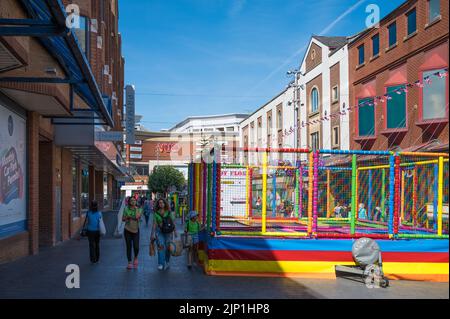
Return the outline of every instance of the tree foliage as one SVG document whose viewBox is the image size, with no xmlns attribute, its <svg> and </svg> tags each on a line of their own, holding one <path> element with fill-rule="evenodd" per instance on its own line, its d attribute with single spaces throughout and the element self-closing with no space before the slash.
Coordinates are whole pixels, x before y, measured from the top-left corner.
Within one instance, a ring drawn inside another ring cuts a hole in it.
<svg viewBox="0 0 450 319">
<path fill-rule="evenodd" d="M 150 191 L 154 193 L 168 193 L 171 187 L 174 186 L 180 192 L 184 186 L 186 182 L 182 173 L 173 167 L 171 166 L 157 166 L 154 170 L 149 176 L 149 180 L 148 185 Z"/>
</svg>

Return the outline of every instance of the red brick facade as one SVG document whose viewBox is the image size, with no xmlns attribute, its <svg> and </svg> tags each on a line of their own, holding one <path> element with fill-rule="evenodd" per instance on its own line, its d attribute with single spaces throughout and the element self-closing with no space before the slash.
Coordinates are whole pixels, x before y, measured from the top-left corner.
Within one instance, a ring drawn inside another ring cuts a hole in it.
<svg viewBox="0 0 450 319">
<path fill-rule="evenodd" d="M 25 101 L 33 100 L 33 94 L 38 93 L 42 96 L 51 97 L 45 101 L 57 101 L 54 105 L 60 107 L 55 113 L 69 115 L 69 85 L 60 84 L 0 82 L 0 97 L 6 96 L 14 105 L 7 106 L 28 110 L 26 114 L 27 136 L 26 144 L 27 158 L 26 182 L 27 190 L 27 230 L 22 232 L 0 239 L 0 264 L 31 254 L 37 254 L 40 247 L 50 246 L 78 235 L 79 230 L 84 220 L 83 216 L 73 216 L 72 201 L 73 195 L 80 208 L 79 194 L 73 194 L 73 177 L 72 172 L 75 155 L 69 149 L 54 145 L 54 130 L 50 120 L 45 118 L 37 111 L 32 111 Z M 118 31 L 118 1 L 112 0 L 99 1 L 89 0 L 63 1 L 64 6 L 73 3 L 80 6 L 82 16 L 87 17 L 90 27 L 89 34 L 89 48 L 87 57 L 93 74 L 101 93 L 112 99 L 112 117 L 115 123 L 111 130 L 122 131 L 124 72 L 124 60 L 121 54 L 121 37 Z M 43 71 L 50 66 L 55 67 L 57 77 L 67 77 L 58 63 L 35 37 L 0 37 L 1 42 L 23 65 L 0 73 L 0 76 L 17 77 L 42 77 L 47 76 Z M 97 167 L 91 166 L 90 197 L 99 199 L 99 206 L 103 209 L 103 166 Z M 29 18 L 25 10 L 17 0 L 2 0 L 0 7 L 0 18 Z M 107 182 L 108 194 L 117 190 L 116 181 L 108 174 Z M 12 89 L 26 97 L 22 102 L 7 94 Z M 86 108 L 85 104 L 76 94 L 74 100 L 77 107 Z M 79 191 L 81 188 L 81 179 L 79 175 L 76 180 Z M 97 32 L 93 32 L 92 26 L 97 26 Z M 79 170 L 81 162 L 75 162 Z"/>
<path fill-rule="evenodd" d="M 349 45 L 350 104 L 357 105 L 360 98 L 383 96 L 389 86 L 411 83 L 422 79 L 422 72 L 448 68 L 448 52 L 449 34 L 448 1 L 440 0 L 440 16 L 433 22 L 428 21 L 429 11 L 427 0 L 417 0 L 407 2 L 399 7 L 381 21 L 379 27 L 366 30 L 353 41 Z M 386 112 L 387 99 L 381 100 L 375 106 L 375 132 L 369 137 L 359 137 L 358 116 L 358 109 L 353 110 L 350 117 L 351 143 L 351 149 L 380 150 L 397 148 L 406 149 L 437 140 L 442 147 L 448 149 L 448 76 L 446 82 L 446 106 L 446 118 L 424 123 L 421 117 L 422 108 L 424 107 L 422 98 L 423 88 L 416 86 L 409 88 L 406 94 L 406 127 L 392 130 L 387 129 L 386 122 L 390 114 Z M 416 20 L 417 30 L 407 37 L 407 14 L 416 9 Z M 395 21 L 397 28 L 397 43 L 388 48 L 388 27 Z M 372 57 L 372 38 L 379 33 L 379 56 Z M 359 53 L 358 48 L 364 44 L 364 63 L 359 65 Z"/>
</svg>

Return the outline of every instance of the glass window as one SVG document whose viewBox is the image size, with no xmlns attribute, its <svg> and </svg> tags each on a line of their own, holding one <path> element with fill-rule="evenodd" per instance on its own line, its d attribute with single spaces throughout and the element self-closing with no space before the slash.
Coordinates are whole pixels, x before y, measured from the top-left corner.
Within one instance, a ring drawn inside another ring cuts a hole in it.
<svg viewBox="0 0 450 319">
<path fill-rule="evenodd" d="M 376 34 L 376 35 L 372 37 L 372 56 L 375 57 L 379 55 L 379 34 Z"/>
<path fill-rule="evenodd" d="M 416 10 L 414 7 L 414 9 L 407 13 L 407 34 L 410 35 L 416 31 L 417 30 L 416 21 Z"/>
<path fill-rule="evenodd" d="M 334 146 L 338 146 L 339 144 L 339 127 L 334 127 L 333 130 L 333 144 Z"/>
<path fill-rule="evenodd" d="M 397 35 L 396 28 L 396 24 L 395 22 L 388 26 L 389 40 L 389 48 L 397 43 Z"/>
<path fill-rule="evenodd" d="M 319 108 L 319 96 L 318 91 L 316 88 L 313 88 L 312 92 L 311 90 L 311 113 L 318 112 Z"/>
<path fill-rule="evenodd" d="M 369 98 L 359 99 L 358 104 L 358 132 L 359 136 L 373 136 L 375 132 L 375 124 L 374 109 L 373 98 L 371 97 Z"/>
<path fill-rule="evenodd" d="M 359 65 L 363 64 L 365 59 L 364 54 L 364 45 L 362 45 L 358 47 L 358 65 Z"/>
<path fill-rule="evenodd" d="M 318 150 L 319 148 L 319 132 L 316 132 L 311 134 L 311 148 L 314 150 Z"/>
<path fill-rule="evenodd" d="M 332 100 L 333 102 L 338 101 L 339 97 L 338 90 L 338 86 L 334 86 L 332 89 Z"/>
<path fill-rule="evenodd" d="M 429 23 L 439 18 L 440 14 L 440 0 L 429 0 Z"/>
<path fill-rule="evenodd" d="M 399 85 L 397 86 L 392 86 L 387 88 L 387 93 L 391 98 L 387 100 L 386 117 L 386 129 L 406 128 L 406 94 L 403 90 L 405 87 L 405 85 Z"/>
<path fill-rule="evenodd" d="M 281 110 L 278 110 L 277 115 L 277 125 L 278 129 L 282 129 L 282 114 Z"/>
<path fill-rule="evenodd" d="M 80 16 L 80 23 L 79 28 L 75 28 L 75 33 L 77 37 L 78 41 L 78 42 L 83 52 L 85 53 L 86 57 L 88 57 L 88 45 L 89 29 L 88 20 L 85 16 Z"/>
<path fill-rule="evenodd" d="M 422 84 L 423 82 L 425 84 L 423 88 L 423 107 L 422 114 L 423 120 L 439 119 L 446 118 L 446 77 L 441 78 L 437 76 L 433 76 L 434 73 L 439 72 L 444 73 L 445 69 L 440 69 L 438 70 L 423 72 Z"/>
<path fill-rule="evenodd" d="M 234 127 L 227 127 L 226 130 L 232 132 L 234 131 Z"/>
<path fill-rule="evenodd" d="M 81 203 L 81 210 L 87 210 L 89 207 L 89 171 L 88 167 L 83 167 L 81 171 L 81 191 L 80 195 Z"/>
</svg>

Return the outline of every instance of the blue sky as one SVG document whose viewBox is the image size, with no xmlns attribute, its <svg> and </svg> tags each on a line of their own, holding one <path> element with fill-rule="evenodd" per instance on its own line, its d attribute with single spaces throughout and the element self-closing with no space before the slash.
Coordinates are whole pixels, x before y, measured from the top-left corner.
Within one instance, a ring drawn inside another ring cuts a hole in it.
<svg viewBox="0 0 450 319">
<path fill-rule="evenodd" d="M 206 115 L 237 112 L 247 113 L 252 112 L 281 91 L 289 81 L 285 71 L 298 67 L 311 35 L 343 36 L 355 34 L 365 28 L 366 8 L 369 4 L 378 4 L 382 17 L 405 1 L 401 0 L 295 0 L 120 0 L 119 28 L 123 38 L 123 54 L 125 58 L 125 83 L 136 85 L 136 113 L 144 116 L 143 123 L 148 129 L 158 131 L 164 128 L 169 128 L 186 117 L 194 115 Z"/>
</svg>

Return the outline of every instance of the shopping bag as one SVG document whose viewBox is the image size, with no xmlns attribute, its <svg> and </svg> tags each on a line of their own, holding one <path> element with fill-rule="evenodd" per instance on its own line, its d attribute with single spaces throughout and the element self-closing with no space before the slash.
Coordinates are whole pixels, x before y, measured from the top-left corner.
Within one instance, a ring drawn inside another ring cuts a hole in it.
<svg viewBox="0 0 450 319">
<path fill-rule="evenodd" d="M 185 233 L 181 235 L 181 240 L 183 244 L 183 248 L 190 248 L 192 245 L 192 236 L 188 235 L 190 234 Z"/>
<path fill-rule="evenodd" d="M 106 235 L 106 229 L 103 219 L 103 217 L 101 217 L 99 221 L 99 227 L 100 233 L 102 236 Z"/>
<path fill-rule="evenodd" d="M 183 250 L 183 246 L 182 241 L 181 239 L 176 239 L 169 242 L 169 249 L 172 256 L 176 257 L 181 255 Z"/>
</svg>

